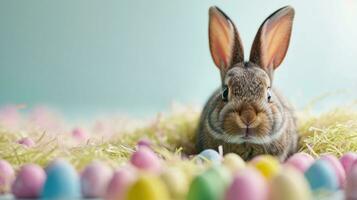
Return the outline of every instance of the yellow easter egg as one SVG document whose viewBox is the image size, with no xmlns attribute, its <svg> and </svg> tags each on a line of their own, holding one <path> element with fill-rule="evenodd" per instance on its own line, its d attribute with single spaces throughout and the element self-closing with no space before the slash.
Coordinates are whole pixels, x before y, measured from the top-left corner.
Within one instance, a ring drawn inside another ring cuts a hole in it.
<svg viewBox="0 0 357 200">
<path fill-rule="evenodd" d="M 188 191 L 189 185 L 189 183 L 185 173 L 180 168 L 176 167 L 171 167 L 167 169 L 161 174 L 161 178 L 166 185 L 172 199 L 183 199 L 183 198 Z"/>
<path fill-rule="evenodd" d="M 259 170 L 265 178 L 270 179 L 276 175 L 280 170 L 280 166 L 281 168 L 279 161 L 274 157 L 270 155 L 264 155 L 257 157 L 258 158 L 252 160 L 249 164 Z"/>
<path fill-rule="evenodd" d="M 286 167 L 273 178 L 272 179 L 270 183 L 270 190 L 269 199 L 274 200 L 294 200 L 311 199 L 312 197 L 311 191 L 308 183 L 303 174 L 291 167 Z"/>
<path fill-rule="evenodd" d="M 170 199 L 169 194 L 165 185 L 159 177 L 153 175 L 147 174 L 143 174 L 145 175 L 141 175 L 138 179 L 128 190 L 126 197 L 127 200 L 166 200 Z"/>
<path fill-rule="evenodd" d="M 238 155 L 234 153 L 229 153 L 224 156 L 222 163 L 231 173 L 234 173 L 239 170 L 245 168 L 246 165 L 244 160 Z"/>
</svg>

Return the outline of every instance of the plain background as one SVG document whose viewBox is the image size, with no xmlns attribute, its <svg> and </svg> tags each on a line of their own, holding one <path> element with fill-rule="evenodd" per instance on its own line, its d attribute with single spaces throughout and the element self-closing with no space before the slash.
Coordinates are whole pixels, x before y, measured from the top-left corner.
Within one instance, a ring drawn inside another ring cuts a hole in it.
<svg viewBox="0 0 357 200">
<path fill-rule="evenodd" d="M 329 96 L 314 109 L 319 111 L 341 104 L 348 103 L 357 98 L 357 1 L 349 0 L 338 1 L 316 0 L 283 1 L 239 0 L 203 1 L 181 0 L 174 1 L 162 0 L 123 0 L 101 1 L 79 0 L 44 1 L 36 0 L 29 1 L 3 0 L 0 5 L 0 105 L 13 104 L 25 104 L 30 107 L 43 104 L 55 107 L 69 116 L 91 116 L 101 112 L 107 113 L 119 112 L 134 116 L 150 116 L 157 112 L 167 110 L 172 101 L 190 104 L 202 105 L 214 89 L 219 86 L 219 74 L 211 59 L 208 47 L 208 8 L 213 5 L 217 5 L 230 16 L 235 23 L 242 37 L 246 58 L 248 58 L 251 44 L 258 28 L 265 18 L 282 6 L 291 5 L 295 8 L 296 12 L 292 38 L 287 56 L 275 75 L 275 85 L 300 109 L 313 99 L 327 93 L 343 92 Z"/>
</svg>

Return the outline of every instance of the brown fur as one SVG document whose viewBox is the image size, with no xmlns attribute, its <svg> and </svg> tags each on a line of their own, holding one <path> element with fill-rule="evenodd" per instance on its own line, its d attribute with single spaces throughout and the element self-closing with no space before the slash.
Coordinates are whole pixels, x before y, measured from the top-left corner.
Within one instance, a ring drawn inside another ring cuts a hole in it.
<svg viewBox="0 0 357 200">
<path fill-rule="evenodd" d="M 296 122 L 292 108 L 289 104 L 272 86 L 273 72 L 280 64 L 285 56 L 289 43 L 294 12 L 291 7 L 285 7 L 277 11 L 266 19 L 260 28 L 254 41 L 250 62 L 243 62 L 243 51 L 239 35 L 232 21 L 219 8 L 211 7 L 210 12 L 210 44 L 212 56 L 216 59 L 215 63 L 221 71 L 222 87 L 227 87 L 228 93 L 227 102 L 221 98 L 222 92 L 219 88 L 209 100 L 203 110 L 198 130 L 197 147 L 199 151 L 208 148 L 217 149 L 221 144 L 225 153 L 234 152 L 240 155 L 243 159 L 248 160 L 257 155 L 264 154 L 269 154 L 277 156 L 282 160 L 296 151 L 298 136 L 296 129 Z M 228 48 L 234 46 L 232 52 L 226 51 L 218 51 L 213 47 Z M 216 62 L 228 58 L 232 59 L 227 62 Z M 270 89 L 272 100 L 268 98 Z M 224 40 L 218 37 L 223 36 L 228 38 Z M 233 32 L 236 34 L 228 34 Z"/>
</svg>

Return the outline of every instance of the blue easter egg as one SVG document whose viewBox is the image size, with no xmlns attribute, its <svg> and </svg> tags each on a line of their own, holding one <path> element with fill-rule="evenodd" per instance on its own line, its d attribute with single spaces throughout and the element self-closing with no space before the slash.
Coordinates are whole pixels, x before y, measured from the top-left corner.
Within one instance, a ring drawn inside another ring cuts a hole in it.
<svg viewBox="0 0 357 200">
<path fill-rule="evenodd" d="M 338 189 L 339 183 L 338 185 L 338 180 L 335 173 L 333 168 L 332 167 L 327 161 L 323 160 L 317 160 L 316 162 L 312 164 L 304 174 L 309 183 L 311 189 L 314 190 L 323 190 L 334 191 Z"/>
<path fill-rule="evenodd" d="M 216 151 L 212 149 L 207 149 L 203 151 L 199 154 L 199 158 L 200 157 L 204 159 L 210 160 L 213 164 L 220 164 L 222 160 L 222 158 L 220 154 Z"/>
<path fill-rule="evenodd" d="M 67 162 L 63 160 L 56 160 L 50 164 L 46 170 L 47 176 L 41 195 L 42 199 L 75 199 L 81 197 L 80 188 L 80 180 L 78 175 L 74 168 Z"/>
</svg>

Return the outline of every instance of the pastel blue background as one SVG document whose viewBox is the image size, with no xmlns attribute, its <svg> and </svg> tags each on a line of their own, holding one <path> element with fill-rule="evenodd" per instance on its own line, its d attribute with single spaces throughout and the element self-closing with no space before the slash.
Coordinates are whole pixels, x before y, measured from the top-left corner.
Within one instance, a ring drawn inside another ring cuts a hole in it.
<svg viewBox="0 0 357 200">
<path fill-rule="evenodd" d="M 12 103 L 25 104 L 30 106 L 45 104 L 59 108 L 69 116 L 93 115 L 99 112 L 120 112 L 135 116 L 149 116 L 156 112 L 167 110 L 172 101 L 202 105 L 210 94 L 219 85 L 219 74 L 211 59 L 208 47 L 207 31 L 209 6 L 217 5 L 233 19 L 242 37 L 247 59 L 251 44 L 259 26 L 264 19 L 278 8 L 290 4 L 297 10 L 291 44 L 286 59 L 276 73 L 275 83 L 299 109 L 318 95 L 343 90 L 342 94 L 329 96 L 317 109 L 321 109 L 351 101 L 356 98 L 357 78 L 357 2 L 352 0 L 334 1 L 321 0 L 317 1 L 304 0 L 294 1 L 263 1 L 259 0 L 241 1 L 237 0 L 205 1 L 179 0 L 175 1 L 161 0 L 115 0 L 109 1 L 73 0 L 50 1 L 30 0 L 26 1 L 4 0 L 0 2 L 0 105 Z"/>
</svg>

